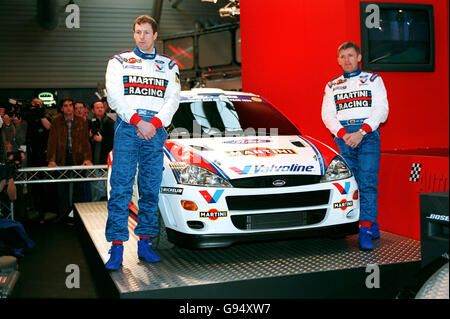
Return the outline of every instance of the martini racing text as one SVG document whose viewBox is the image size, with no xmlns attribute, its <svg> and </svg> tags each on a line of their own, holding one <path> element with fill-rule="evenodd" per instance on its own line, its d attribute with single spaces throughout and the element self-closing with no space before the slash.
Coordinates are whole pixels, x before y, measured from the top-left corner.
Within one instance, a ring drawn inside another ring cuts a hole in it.
<svg viewBox="0 0 450 319">
<path fill-rule="evenodd" d="M 123 76 L 124 88 L 124 95 L 136 95 L 151 96 L 155 97 L 164 98 L 167 86 L 168 86 L 168 80 L 151 77 L 134 76 L 130 75 L 128 76 Z"/>
</svg>

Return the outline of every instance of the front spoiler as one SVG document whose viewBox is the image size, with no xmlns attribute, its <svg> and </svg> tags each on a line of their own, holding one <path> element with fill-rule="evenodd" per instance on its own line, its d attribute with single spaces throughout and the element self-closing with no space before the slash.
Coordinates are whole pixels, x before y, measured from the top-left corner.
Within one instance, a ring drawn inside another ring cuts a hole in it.
<svg viewBox="0 0 450 319">
<path fill-rule="evenodd" d="M 181 247 L 192 249 L 227 247 L 237 243 L 247 242 L 262 241 L 280 239 L 288 239 L 319 236 L 334 237 L 341 237 L 358 233 L 359 229 L 359 223 L 357 220 L 356 222 L 320 227 L 286 231 L 257 232 L 253 233 L 233 234 L 205 234 L 203 235 L 182 233 L 166 227 L 166 230 L 169 241 Z"/>
</svg>

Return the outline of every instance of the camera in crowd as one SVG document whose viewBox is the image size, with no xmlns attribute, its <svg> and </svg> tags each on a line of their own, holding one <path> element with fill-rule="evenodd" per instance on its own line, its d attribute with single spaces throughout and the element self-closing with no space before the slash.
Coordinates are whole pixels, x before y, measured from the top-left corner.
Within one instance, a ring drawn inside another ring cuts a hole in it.
<svg viewBox="0 0 450 319">
<path fill-rule="evenodd" d="M 9 99 L 5 109 L 5 113 L 11 117 L 16 116 L 14 117 L 30 121 L 38 120 L 45 117 L 45 109 L 41 108 L 39 104 L 35 104 L 27 101 L 23 101 L 14 99 Z"/>
<path fill-rule="evenodd" d="M 15 151 L 13 152 L 8 152 L 7 154 L 7 158 L 6 165 L 15 171 L 16 170 L 22 167 L 22 162 L 25 156 L 23 151 Z"/>
<path fill-rule="evenodd" d="M 14 180 L 17 170 L 22 167 L 22 161 L 25 157 L 23 151 L 18 151 L 14 152 L 7 152 L 7 158 L 6 163 L 0 163 L 0 192 L 3 192 L 6 186 L 8 198 L 12 201 L 17 200 L 17 192 L 16 188 L 14 184 Z"/>
<path fill-rule="evenodd" d="M 100 129 L 100 125 L 101 125 L 100 121 L 95 118 L 93 118 L 91 122 L 90 129 L 92 133 L 92 137 L 93 136 L 99 135 Z"/>
<path fill-rule="evenodd" d="M 22 167 L 22 162 L 24 158 L 24 153 L 21 151 L 18 151 L 14 152 L 8 152 L 7 155 L 6 163 L 4 163 L 0 164 L 0 179 L 1 181 L 5 180 L 7 181 L 11 179 L 14 179 L 16 174 L 17 170 L 18 169 Z"/>
</svg>

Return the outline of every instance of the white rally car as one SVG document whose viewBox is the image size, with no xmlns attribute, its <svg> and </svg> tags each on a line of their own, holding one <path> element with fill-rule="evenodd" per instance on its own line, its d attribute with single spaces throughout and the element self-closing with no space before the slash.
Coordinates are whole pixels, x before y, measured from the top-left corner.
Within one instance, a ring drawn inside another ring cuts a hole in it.
<svg viewBox="0 0 450 319">
<path fill-rule="evenodd" d="M 190 91 L 182 91 L 180 105 L 168 130 L 169 137 L 164 146 L 164 168 L 159 200 L 160 232 L 152 244 L 158 248 L 170 247 L 171 243 L 189 248 L 224 247 L 238 242 L 315 235 L 338 237 L 356 233 L 358 229 L 359 209 L 358 187 L 355 179 L 343 158 L 331 148 L 315 139 L 304 135 L 279 111 L 262 97 L 248 93 L 224 91 L 216 89 L 194 89 Z M 130 206 L 131 216 L 135 218 L 138 213 L 137 199 L 139 195 L 136 186 Z"/>
</svg>

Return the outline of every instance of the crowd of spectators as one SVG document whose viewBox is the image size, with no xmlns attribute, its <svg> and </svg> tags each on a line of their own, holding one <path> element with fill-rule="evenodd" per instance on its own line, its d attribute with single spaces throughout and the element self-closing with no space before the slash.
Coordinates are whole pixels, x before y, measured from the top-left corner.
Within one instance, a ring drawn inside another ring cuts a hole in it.
<svg viewBox="0 0 450 319">
<path fill-rule="evenodd" d="M 94 101 L 91 105 L 68 98 L 63 98 L 57 107 L 49 108 L 39 98 L 35 98 L 28 104 L 18 102 L 14 105 L 0 106 L 0 200 L 8 200 L 14 202 L 14 210 L 15 218 L 19 220 L 37 220 L 41 223 L 65 221 L 73 207 L 73 203 L 80 202 L 106 200 L 106 181 L 84 182 L 71 182 L 14 184 L 14 178 L 18 169 L 22 167 L 47 167 L 89 165 L 106 165 L 107 157 L 113 146 L 114 126 L 115 114 L 111 114 L 106 99 Z"/>
</svg>

